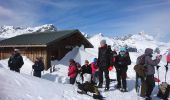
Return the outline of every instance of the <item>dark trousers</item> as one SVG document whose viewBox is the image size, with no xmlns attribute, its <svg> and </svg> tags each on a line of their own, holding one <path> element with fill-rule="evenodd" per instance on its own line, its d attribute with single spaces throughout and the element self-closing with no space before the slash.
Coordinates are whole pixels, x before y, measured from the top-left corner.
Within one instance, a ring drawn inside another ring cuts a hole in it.
<svg viewBox="0 0 170 100">
<path fill-rule="evenodd" d="M 155 86 L 155 84 L 154 75 L 148 75 L 146 78 L 146 83 L 147 87 L 146 94 L 147 97 L 151 97 L 149 96 L 151 95 L 153 90 Z"/>
<path fill-rule="evenodd" d="M 70 84 L 74 84 L 76 79 L 76 77 L 74 78 L 70 78 Z"/>
<path fill-rule="evenodd" d="M 34 71 L 33 75 L 37 77 L 41 78 L 41 71 Z"/>
<path fill-rule="evenodd" d="M 106 86 L 104 87 L 109 88 L 110 83 L 109 72 L 107 69 L 103 70 L 104 69 L 99 69 L 99 85 L 102 85 L 103 83 L 103 72 L 105 74 L 106 84 Z"/>
<path fill-rule="evenodd" d="M 15 68 L 14 70 L 14 68 L 10 68 L 11 71 L 14 71 L 20 73 L 20 69 L 19 68 Z"/>
<path fill-rule="evenodd" d="M 118 84 L 117 84 L 120 88 L 121 86 L 121 82 L 124 89 L 126 89 L 127 85 L 126 79 L 127 75 L 126 77 L 126 71 L 128 70 L 124 70 L 124 71 L 120 69 L 116 69 L 117 79 Z"/>
</svg>

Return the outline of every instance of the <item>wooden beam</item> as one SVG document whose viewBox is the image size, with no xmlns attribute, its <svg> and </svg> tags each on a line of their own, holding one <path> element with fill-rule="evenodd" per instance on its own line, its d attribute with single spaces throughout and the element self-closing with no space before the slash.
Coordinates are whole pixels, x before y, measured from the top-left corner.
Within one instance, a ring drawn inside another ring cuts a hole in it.
<svg viewBox="0 0 170 100">
<path fill-rule="evenodd" d="M 0 47 L 47 47 L 47 45 L 0 45 Z"/>
</svg>

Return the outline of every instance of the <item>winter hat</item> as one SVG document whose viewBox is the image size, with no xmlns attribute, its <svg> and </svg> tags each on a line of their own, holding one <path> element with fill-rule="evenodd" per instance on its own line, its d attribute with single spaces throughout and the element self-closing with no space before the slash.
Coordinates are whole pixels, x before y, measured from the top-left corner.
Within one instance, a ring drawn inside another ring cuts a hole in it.
<svg viewBox="0 0 170 100">
<path fill-rule="evenodd" d="M 100 43 L 101 45 L 105 45 L 106 44 L 106 40 L 101 40 Z"/>
<path fill-rule="evenodd" d="M 89 63 L 89 61 L 87 60 L 85 60 L 85 63 Z"/>
<path fill-rule="evenodd" d="M 170 55 L 170 51 L 169 50 L 168 55 Z"/>
<path fill-rule="evenodd" d="M 153 53 L 153 49 L 149 48 L 146 48 L 145 50 L 145 54 L 148 55 L 152 55 Z"/>
<path fill-rule="evenodd" d="M 126 52 L 126 48 L 125 47 L 121 47 L 120 50 L 120 52 Z"/>
<path fill-rule="evenodd" d="M 70 63 L 74 63 L 75 62 L 74 59 L 70 59 L 69 61 Z"/>
<path fill-rule="evenodd" d="M 93 61 L 94 62 L 96 63 L 97 62 L 97 58 L 94 58 Z"/>
<path fill-rule="evenodd" d="M 87 73 L 83 74 L 83 79 L 84 77 L 83 83 L 90 82 L 91 82 L 91 74 L 85 74 Z"/>
</svg>

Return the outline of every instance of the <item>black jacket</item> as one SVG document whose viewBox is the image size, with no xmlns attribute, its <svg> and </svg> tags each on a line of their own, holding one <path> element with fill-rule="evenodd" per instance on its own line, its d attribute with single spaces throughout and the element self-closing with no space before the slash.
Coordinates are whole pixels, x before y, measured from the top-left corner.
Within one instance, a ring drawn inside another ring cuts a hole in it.
<svg viewBox="0 0 170 100">
<path fill-rule="evenodd" d="M 11 68 L 9 69 L 16 70 L 17 70 L 21 68 L 24 63 L 23 60 L 22 56 L 18 53 L 10 57 L 8 61 L 8 66 Z"/>
<path fill-rule="evenodd" d="M 34 76 L 41 77 L 41 71 L 45 70 L 44 69 L 44 63 L 41 61 L 36 61 L 32 67 L 34 70 Z"/>
<path fill-rule="evenodd" d="M 131 64 L 131 60 L 129 55 L 127 54 L 126 54 L 123 56 L 121 56 L 120 53 L 117 57 L 116 55 L 115 64 L 114 62 L 116 69 L 127 69 L 127 66 Z"/>
<path fill-rule="evenodd" d="M 83 65 L 81 69 L 82 72 L 82 76 L 84 73 L 91 74 L 92 74 L 92 69 L 90 65 L 86 66 L 87 65 Z"/>
<path fill-rule="evenodd" d="M 98 59 L 98 63 L 99 69 L 105 70 L 109 68 L 109 66 L 110 66 L 114 65 L 112 63 L 113 56 L 112 51 L 111 49 L 108 49 L 107 44 L 105 47 L 101 47 L 99 48 Z"/>
</svg>

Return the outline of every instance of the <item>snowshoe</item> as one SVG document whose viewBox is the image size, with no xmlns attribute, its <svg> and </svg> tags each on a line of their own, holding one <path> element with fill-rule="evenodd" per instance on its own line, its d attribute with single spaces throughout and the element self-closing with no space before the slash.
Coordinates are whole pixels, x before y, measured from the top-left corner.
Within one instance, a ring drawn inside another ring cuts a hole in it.
<svg viewBox="0 0 170 100">
<path fill-rule="evenodd" d="M 96 87 L 101 88 L 102 88 L 102 84 L 100 84 Z"/>
<path fill-rule="evenodd" d="M 114 86 L 116 89 L 120 89 L 122 87 L 120 85 L 116 85 Z"/>
<path fill-rule="evenodd" d="M 99 95 L 93 94 L 93 99 L 104 100 L 102 99 L 106 98 L 101 95 Z"/>
<path fill-rule="evenodd" d="M 87 94 L 87 92 L 85 91 L 77 91 L 77 93 L 82 94 Z"/>
<path fill-rule="evenodd" d="M 152 100 L 152 98 L 150 97 L 146 97 L 145 100 Z"/>
<path fill-rule="evenodd" d="M 120 89 L 121 92 L 128 92 L 127 89 Z"/>
<path fill-rule="evenodd" d="M 105 88 L 104 91 L 109 91 L 109 88 Z"/>
</svg>

